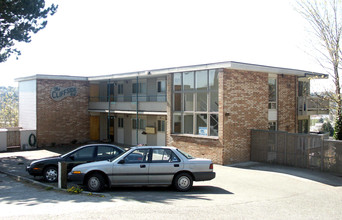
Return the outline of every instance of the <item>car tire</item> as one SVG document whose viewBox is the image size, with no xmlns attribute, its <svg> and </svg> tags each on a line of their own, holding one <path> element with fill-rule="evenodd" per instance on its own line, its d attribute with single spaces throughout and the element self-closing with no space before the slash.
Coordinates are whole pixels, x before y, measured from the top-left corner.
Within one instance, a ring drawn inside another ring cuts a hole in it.
<svg viewBox="0 0 342 220">
<path fill-rule="evenodd" d="M 49 166 L 44 169 L 43 175 L 44 179 L 48 182 L 56 182 L 58 179 L 58 172 L 57 167 L 53 166 Z"/>
<path fill-rule="evenodd" d="M 173 184 L 177 191 L 185 192 L 189 190 L 190 190 L 193 184 L 193 179 L 191 175 L 187 173 L 179 173 L 181 174 L 177 174 L 175 177 Z"/>
<path fill-rule="evenodd" d="M 87 179 L 87 187 L 89 191 L 93 192 L 97 192 L 102 191 L 105 185 L 105 181 L 102 175 L 98 173 L 93 173 L 95 174 L 91 174 Z"/>
</svg>

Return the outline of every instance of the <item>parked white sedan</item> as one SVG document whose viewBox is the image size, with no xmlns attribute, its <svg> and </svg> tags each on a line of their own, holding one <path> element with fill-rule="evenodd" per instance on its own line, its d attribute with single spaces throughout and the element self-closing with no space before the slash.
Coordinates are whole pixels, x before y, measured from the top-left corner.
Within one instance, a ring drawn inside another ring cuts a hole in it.
<svg viewBox="0 0 342 220">
<path fill-rule="evenodd" d="M 205 159 L 195 158 L 184 152 L 174 147 L 145 146 L 143 147 L 134 147 L 116 159 L 85 164 L 74 167 L 69 174 L 69 179 L 79 184 L 85 185 L 89 190 L 95 192 L 103 190 L 106 187 L 132 185 L 173 185 L 179 191 L 187 191 L 192 187 L 193 181 L 205 181 L 215 178 L 215 172 L 213 172 L 213 164 L 211 160 Z"/>
</svg>

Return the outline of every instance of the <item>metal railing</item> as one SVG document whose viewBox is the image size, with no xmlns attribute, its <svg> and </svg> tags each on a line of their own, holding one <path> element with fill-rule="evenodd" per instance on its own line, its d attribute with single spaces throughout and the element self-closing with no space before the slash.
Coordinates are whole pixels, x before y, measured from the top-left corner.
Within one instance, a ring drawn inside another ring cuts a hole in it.
<svg viewBox="0 0 342 220">
<path fill-rule="evenodd" d="M 135 102 L 137 101 L 142 102 L 166 102 L 166 94 L 164 95 L 137 95 L 133 94 L 131 95 L 127 96 L 122 95 L 114 96 L 107 97 L 109 96 L 93 96 L 89 97 L 89 101 L 92 102 Z"/>
<path fill-rule="evenodd" d="M 319 97 L 307 96 L 303 96 L 305 97 L 298 97 L 298 115 L 302 115 L 319 114 L 329 114 L 329 100 L 326 100 Z"/>
</svg>

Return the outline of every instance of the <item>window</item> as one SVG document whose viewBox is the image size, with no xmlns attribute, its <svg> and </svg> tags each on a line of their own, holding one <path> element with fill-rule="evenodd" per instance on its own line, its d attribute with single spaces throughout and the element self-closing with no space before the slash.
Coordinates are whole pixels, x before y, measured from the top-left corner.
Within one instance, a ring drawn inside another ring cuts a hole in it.
<svg viewBox="0 0 342 220">
<path fill-rule="evenodd" d="M 146 121 L 143 119 L 138 119 L 138 123 L 137 124 L 137 119 L 132 119 L 132 128 L 134 129 L 138 129 L 142 130 L 145 129 L 146 125 Z"/>
<path fill-rule="evenodd" d="M 78 161 L 90 159 L 94 158 L 94 151 L 95 147 L 85 147 L 87 148 L 83 148 L 77 151 L 71 155 L 69 156 L 72 157 L 74 158 L 71 160 L 75 160 Z"/>
<path fill-rule="evenodd" d="M 152 154 L 152 163 L 165 163 L 180 162 L 180 159 L 169 149 L 153 149 Z"/>
<path fill-rule="evenodd" d="M 268 80 L 269 90 L 269 109 L 277 109 L 277 79 L 272 77 L 271 79 L 271 76 Z"/>
<path fill-rule="evenodd" d="M 181 119 L 182 121 L 181 117 L 182 118 L 180 114 L 174 114 L 173 119 L 173 133 L 177 133 L 175 134 L 179 133 L 177 134 L 181 133 L 181 125 L 182 127 Z"/>
<path fill-rule="evenodd" d="M 184 72 L 183 75 L 183 89 L 186 90 L 190 90 L 194 89 L 194 72 Z"/>
<path fill-rule="evenodd" d="M 146 163 L 148 161 L 149 153 L 149 149 L 137 149 L 139 150 L 135 150 L 127 156 L 125 158 L 125 163 Z"/>
<path fill-rule="evenodd" d="M 160 93 L 165 93 L 166 91 L 166 80 L 158 80 L 157 83 L 157 92 Z"/>
<path fill-rule="evenodd" d="M 118 94 L 120 95 L 124 94 L 123 88 L 123 84 L 121 83 L 119 84 L 118 85 Z"/>
<path fill-rule="evenodd" d="M 107 101 L 111 100 L 109 101 L 114 101 L 114 84 L 107 84 L 107 90 L 108 88 L 107 94 L 108 92 L 107 97 Z"/>
<path fill-rule="evenodd" d="M 158 120 L 158 131 L 161 132 L 165 132 L 165 121 L 163 120 Z"/>
<path fill-rule="evenodd" d="M 120 154 L 122 152 L 120 151 L 119 151 L 112 147 L 106 146 L 98 146 L 97 159 L 99 160 L 103 160 L 110 159 Z"/>
<path fill-rule="evenodd" d="M 146 83 L 133 83 L 132 86 L 132 93 L 134 94 L 139 93 L 137 94 L 142 93 L 146 93 Z"/>
<path fill-rule="evenodd" d="M 274 121 L 270 121 L 268 124 L 268 129 L 272 131 L 276 131 L 277 129 L 277 123 Z"/>
<path fill-rule="evenodd" d="M 180 150 L 181 149 L 177 149 L 178 152 L 182 154 L 182 155 L 188 159 L 195 159 L 195 157 L 194 157 L 189 154 L 185 152 Z"/>
<path fill-rule="evenodd" d="M 122 118 L 118 118 L 118 126 L 119 128 L 123 128 L 124 126 L 124 119 Z"/>
<path fill-rule="evenodd" d="M 298 84 L 298 96 L 300 97 L 305 96 L 309 96 L 310 94 L 310 82 L 306 81 L 299 81 Z"/>
<path fill-rule="evenodd" d="M 218 136 L 218 70 L 199 70 L 201 71 L 196 71 L 177 73 L 173 73 L 173 95 L 172 93 L 173 100 L 172 104 L 173 116 L 172 132 L 176 134 L 178 133 L 199 135 L 212 136 Z"/>
</svg>

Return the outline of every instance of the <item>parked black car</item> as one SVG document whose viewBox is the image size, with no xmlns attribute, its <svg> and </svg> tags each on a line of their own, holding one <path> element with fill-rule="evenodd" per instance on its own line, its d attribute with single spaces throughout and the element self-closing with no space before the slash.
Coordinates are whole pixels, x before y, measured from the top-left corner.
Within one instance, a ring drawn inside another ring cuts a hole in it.
<svg viewBox="0 0 342 220">
<path fill-rule="evenodd" d="M 57 181 L 58 177 L 58 162 L 67 162 L 67 171 L 70 172 L 72 168 L 80 164 L 104 160 L 113 159 L 117 157 L 122 154 L 125 150 L 119 147 L 114 145 L 102 144 L 93 144 L 89 145 L 86 145 L 78 148 L 68 153 L 61 156 L 55 157 L 45 158 L 33 161 L 30 165 L 28 165 L 26 169 L 30 175 L 37 176 L 43 176 L 46 181 L 51 182 Z"/>
</svg>

